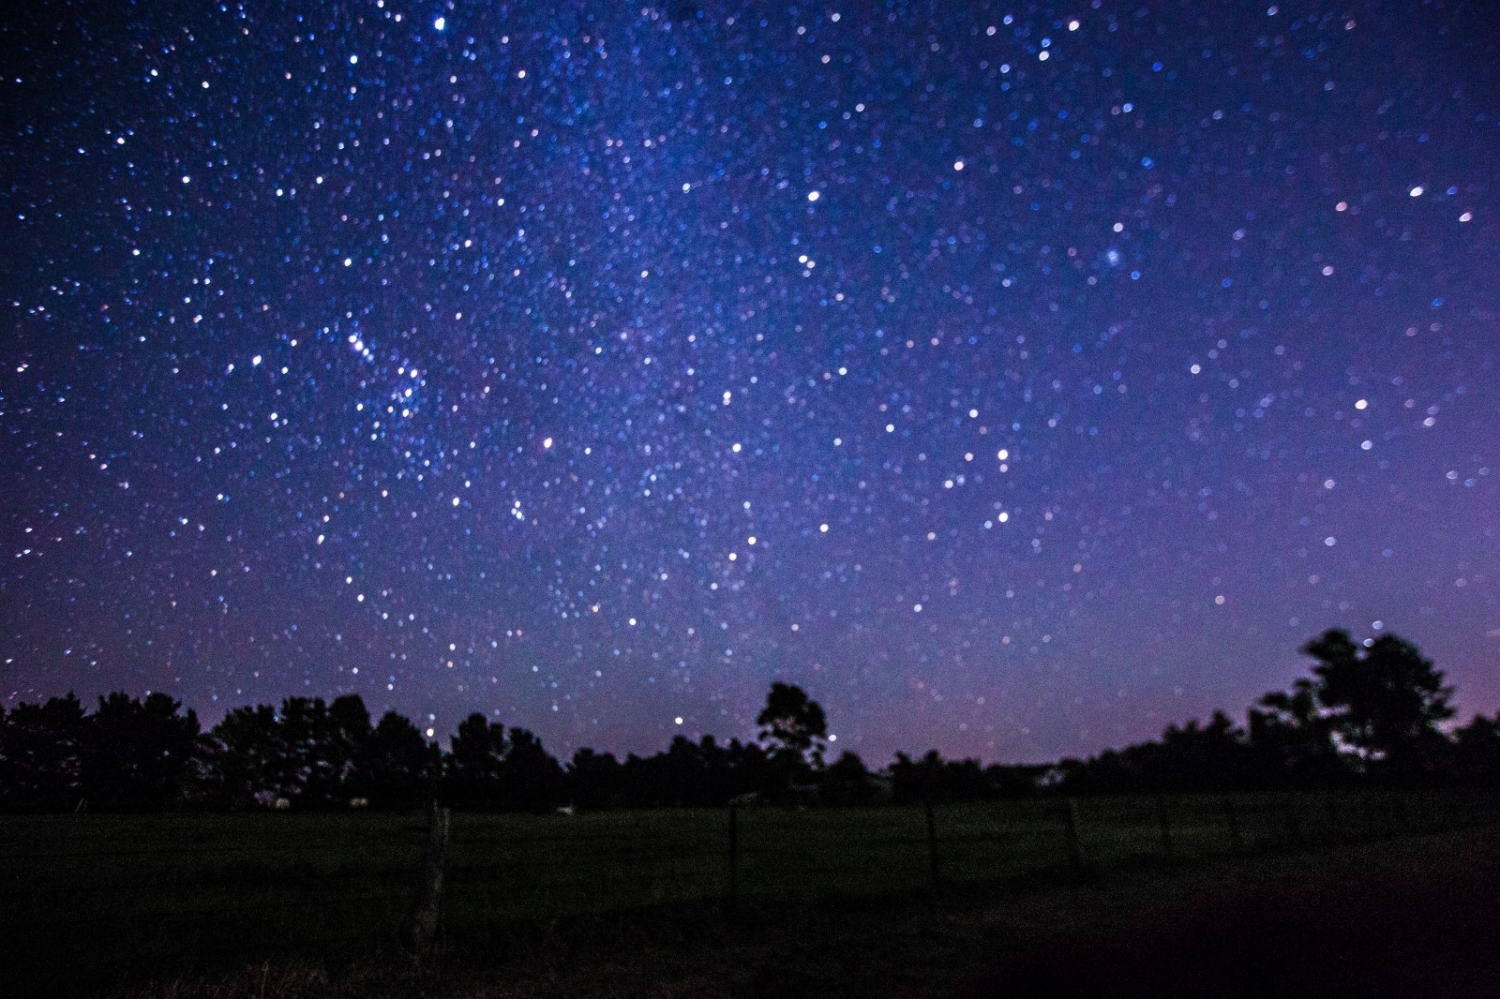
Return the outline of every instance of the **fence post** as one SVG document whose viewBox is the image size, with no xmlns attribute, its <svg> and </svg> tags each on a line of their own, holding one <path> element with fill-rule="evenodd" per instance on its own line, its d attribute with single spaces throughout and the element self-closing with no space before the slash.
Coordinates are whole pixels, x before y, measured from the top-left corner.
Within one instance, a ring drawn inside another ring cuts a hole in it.
<svg viewBox="0 0 1500 999">
<path fill-rule="evenodd" d="M 1076 801 L 1070 797 L 1065 800 L 1063 812 L 1065 823 L 1065 837 L 1071 863 L 1075 866 L 1081 867 L 1085 862 L 1085 856 L 1079 832 L 1079 822 Z"/>
<path fill-rule="evenodd" d="M 939 865 L 935 821 L 932 803 L 930 798 L 924 801 L 931 882 L 935 890 L 939 884 Z"/>
<path fill-rule="evenodd" d="M 450 812 L 432 800 L 427 811 L 427 840 L 425 856 L 415 899 L 400 929 L 400 941 L 406 952 L 420 958 L 431 950 L 438 926 L 448 841 Z"/>
<path fill-rule="evenodd" d="M 1155 807 L 1160 828 L 1164 857 L 1169 860 L 1173 858 L 1173 843 L 1165 799 L 1162 795 L 1157 795 L 1155 799 Z"/>
<path fill-rule="evenodd" d="M 737 821 L 739 805 L 732 801 L 729 806 L 729 841 L 728 862 L 729 874 L 727 899 L 729 907 L 734 907 L 737 901 L 738 887 L 738 838 Z"/>
<path fill-rule="evenodd" d="M 1230 839 L 1232 853 L 1236 855 L 1243 853 L 1244 846 L 1238 816 L 1233 799 L 1226 799 L 1224 807 Z"/>
</svg>

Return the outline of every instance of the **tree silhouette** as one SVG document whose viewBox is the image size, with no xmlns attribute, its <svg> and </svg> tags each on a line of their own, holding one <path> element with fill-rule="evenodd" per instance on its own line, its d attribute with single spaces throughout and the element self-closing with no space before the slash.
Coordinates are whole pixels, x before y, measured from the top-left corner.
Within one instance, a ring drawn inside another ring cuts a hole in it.
<svg viewBox="0 0 1500 999">
<path fill-rule="evenodd" d="M 295 787 L 289 756 L 275 710 L 270 704 L 233 708 L 209 733 L 209 747 L 214 786 L 211 797 L 224 807 L 245 808 L 270 806 L 278 797 L 290 797 Z"/>
<path fill-rule="evenodd" d="M 1469 724 L 1458 729 L 1454 734 L 1454 744 L 1452 756 L 1453 772 L 1457 779 L 1466 783 L 1494 783 L 1500 780 L 1500 712 L 1492 719 L 1477 714 Z"/>
<path fill-rule="evenodd" d="M 507 732 L 502 724 L 489 722 L 482 714 L 474 713 L 461 722 L 450 742 L 452 750 L 446 760 L 445 793 L 454 807 L 473 809 L 517 809 L 540 810 L 559 804 L 563 795 L 564 772 L 560 764 L 547 753 L 540 740 L 528 730 L 514 727 Z"/>
<path fill-rule="evenodd" d="M 372 735 L 369 712 L 359 694 L 338 696 L 328 707 L 324 755 L 334 776 L 335 794 L 333 804 L 345 805 L 355 798 L 370 799 L 373 790 L 365 764 L 366 747 Z"/>
<path fill-rule="evenodd" d="M 1304 646 L 1302 651 L 1320 661 L 1311 671 L 1317 679 L 1317 701 L 1330 712 L 1337 736 L 1375 771 L 1402 780 L 1432 773 L 1445 748 L 1446 738 L 1438 725 L 1455 714 L 1449 703 L 1453 689 L 1443 685 L 1444 675 L 1411 644 L 1393 635 L 1382 635 L 1362 651 L 1343 630 L 1330 630 Z"/>
<path fill-rule="evenodd" d="M 569 796 L 577 806 L 588 809 L 599 809 L 623 804 L 623 780 L 621 776 L 621 765 L 617 758 L 609 753 L 598 753 L 588 748 L 581 748 L 575 752 L 568 767 L 567 778 Z"/>
<path fill-rule="evenodd" d="M 180 703 L 166 695 L 155 691 L 139 701 L 120 691 L 99 699 L 98 707 L 84 728 L 81 775 L 84 791 L 92 808 L 109 811 L 157 811 L 179 802 L 187 791 L 200 734 L 199 722 L 193 710 L 179 715 Z"/>
<path fill-rule="evenodd" d="M 823 709 L 798 686 L 777 681 L 771 685 L 765 706 L 756 718 L 760 740 L 768 748 L 770 766 L 765 785 L 757 790 L 773 799 L 786 800 L 798 793 L 793 789 L 809 782 L 815 769 L 821 769 L 827 725 Z"/>
<path fill-rule="evenodd" d="M 427 742 L 411 720 L 394 711 L 386 711 L 366 742 L 360 757 L 360 769 L 372 807 L 388 809 L 410 809 L 418 807 L 429 797 L 440 772 L 441 756 L 437 745 Z"/>
<path fill-rule="evenodd" d="M 444 779 L 445 793 L 453 807 L 469 809 L 495 808 L 501 804 L 504 755 L 508 747 L 503 724 L 489 722 L 483 714 L 476 712 L 466 717 L 458 726 L 456 732 L 451 738 Z"/>
<path fill-rule="evenodd" d="M 80 772 L 85 717 L 82 704 L 70 693 L 64 697 L 51 698 L 43 704 L 20 703 L 4 718 L 0 733 L 0 803 L 7 811 L 70 811 L 78 805 L 83 794 Z"/>
<path fill-rule="evenodd" d="M 232 709 L 203 737 L 194 713 L 160 692 L 137 700 L 123 692 L 107 695 L 89 715 L 73 694 L 0 711 L 0 811 L 71 811 L 85 801 L 92 809 L 142 811 L 186 803 L 225 808 L 269 807 L 283 798 L 299 808 L 342 808 L 361 798 L 378 808 L 414 808 L 439 792 L 457 808 L 542 810 L 569 800 L 586 808 L 716 807 L 753 790 L 771 800 L 853 805 L 875 801 L 972 800 L 1054 793 L 1216 792 L 1256 786 L 1330 786 L 1343 783 L 1443 779 L 1470 784 L 1500 783 L 1500 718 L 1479 717 L 1448 735 L 1441 724 L 1454 715 L 1443 676 L 1412 644 L 1389 634 L 1358 646 L 1345 631 L 1331 630 L 1302 646 L 1317 664 L 1287 691 L 1268 692 L 1249 711 L 1247 732 L 1218 711 L 1205 723 L 1168 724 L 1161 738 L 1054 764 L 1014 766 L 900 753 L 884 772 L 874 773 L 852 752 L 824 767 L 827 720 L 822 708 L 797 685 L 775 682 L 756 720 L 759 742 L 676 736 L 660 753 L 623 759 L 581 748 L 565 771 L 533 733 L 472 714 L 459 723 L 446 755 L 404 716 L 388 710 L 374 727 L 361 697 L 287 698 L 278 709 L 264 704 Z"/>
<path fill-rule="evenodd" d="M 826 717 L 821 706 L 810 698 L 799 686 L 773 681 L 766 703 L 756 719 L 762 741 L 769 744 L 776 756 L 792 756 L 814 765 L 820 765 L 827 731 Z"/>
<path fill-rule="evenodd" d="M 850 751 L 845 751 L 823 771 L 820 782 L 820 792 L 824 802 L 835 805 L 865 805 L 872 802 L 880 791 L 862 758 Z"/>
<path fill-rule="evenodd" d="M 501 807 L 537 811 L 551 808 L 561 803 L 564 773 L 559 763 L 547 753 L 540 739 L 527 730 L 519 728 L 510 728 L 508 745 L 501 773 Z"/>
<path fill-rule="evenodd" d="M 1249 740 L 1257 782 L 1265 784 L 1323 784 L 1336 780 L 1348 772 L 1333 740 L 1333 724 L 1319 709 L 1316 687 L 1312 681 L 1302 678 L 1294 682 L 1291 692 L 1270 692 L 1263 696 L 1249 712 Z"/>
</svg>

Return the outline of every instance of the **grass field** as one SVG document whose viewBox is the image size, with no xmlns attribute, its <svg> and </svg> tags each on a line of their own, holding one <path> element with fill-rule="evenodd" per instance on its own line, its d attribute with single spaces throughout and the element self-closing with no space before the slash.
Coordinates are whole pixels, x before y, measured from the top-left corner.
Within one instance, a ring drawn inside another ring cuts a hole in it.
<svg viewBox="0 0 1500 999">
<path fill-rule="evenodd" d="M 412 895 L 426 832 L 419 815 L 350 814 L 206 814 L 10 817 L 0 823 L 0 993 L 8 995 L 73 993 L 165 976 L 209 974 L 267 961 L 351 965 L 391 955 L 396 929 Z M 643 933 L 672 938 L 697 931 L 719 908 L 728 884 L 728 817 L 725 811 L 666 810 L 562 815 L 454 815 L 444 906 L 444 948 L 500 964 L 526 954 L 541 932 L 562 936 L 604 938 Z M 738 820 L 740 905 L 750 912 L 800 907 L 908 905 L 933 893 L 927 827 L 921 808 L 741 809 Z M 1450 793 L 1349 793 L 1233 797 L 1241 851 L 1251 855 L 1416 833 L 1480 822 L 1492 814 L 1493 801 Z M 992 886 L 1062 884 L 1074 879 L 1059 802 L 1029 801 L 937 806 L 934 816 L 939 873 L 945 893 L 981 892 Z M 1096 874 L 1162 866 L 1193 866 L 1234 849 L 1224 797 L 1181 797 L 1163 801 L 1172 848 L 1169 859 L 1156 800 L 1139 798 L 1082 800 L 1078 804 L 1079 833 L 1089 870 Z"/>
</svg>

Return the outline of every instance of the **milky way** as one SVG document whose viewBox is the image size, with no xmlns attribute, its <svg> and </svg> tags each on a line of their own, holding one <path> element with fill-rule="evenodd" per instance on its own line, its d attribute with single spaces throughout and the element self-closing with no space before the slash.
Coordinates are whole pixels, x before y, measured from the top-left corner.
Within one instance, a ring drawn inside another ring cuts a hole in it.
<svg viewBox="0 0 1500 999">
<path fill-rule="evenodd" d="M 235 704 L 349 692 L 410 714 L 440 738 L 471 710 L 538 731 L 552 751 L 656 749 L 673 733 L 745 736 L 771 679 L 800 682 L 827 707 L 838 742 L 882 763 L 896 747 L 1013 760 L 1092 750 L 1222 706 L 1235 711 L 1305 670 L 1297 645 L 1327 627 L 1410 638 L 1447 670 L 1467 711 L 1500 704 L 1500 269 L 1500 33 L 1479 4 L 1446 3 L 851 4 L 361 3 L 50 5 L 4 16 L 0 453 L 0 697 L 6 705 L 68 691 L 167 690 L 212 719 Z"/>
</svg>

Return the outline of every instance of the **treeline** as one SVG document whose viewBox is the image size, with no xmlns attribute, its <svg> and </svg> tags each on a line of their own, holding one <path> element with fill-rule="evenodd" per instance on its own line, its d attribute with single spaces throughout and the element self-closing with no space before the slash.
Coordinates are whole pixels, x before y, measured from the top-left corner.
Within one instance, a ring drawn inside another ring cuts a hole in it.
<svg viewBox="0 0 1500 999">
<path fill-rule="evenodd" d="M 566 766 L 550 755 L 535 734 L 472 714 L 457 726 L 446 751 L 426 739 L 410 720 L 392 710 L 374 722 L 360 697 L 288 698 L 280 704 L 237 707 L 205 733 L 194 713 L 160 692 L 138 700 L 120 692 L 102 698 L 90 713 L 73 694 L 0 712 L 0 811 L 23 812 L 289 808 L 303 810 L 355 808 L 410 809 L 433 797 L 460 809 L 543 811 L 566 805 L 585 809 L 719 806 L 749 797 L 769 802 L 854 805 L 925 800 L 971 800 L 1056 794 L 1175 792 L 1387 784 L 1500 784 L 1500 713 L 1453 729 L 1452 690 L 1414 645 L 1389 635 L 1358 645 L 1343 631 L 1330 631 L 1302 648 L 1318 662 L 1290 691 L 1267 693 L 1249 711 L 1244 728 L 1219 711 L 1205 724 L 1171 725 L 1158 740 L 1048 765 L 1011 766 L 899 753 L 885 769 L 874 773 L 851 751 L 825 763 L 827 725 L 823 710 L 797 686 L 773 683 L 753 741 L 674 738 L 665 750 L 643 758 L 578 749 Z"/>
</svg>

